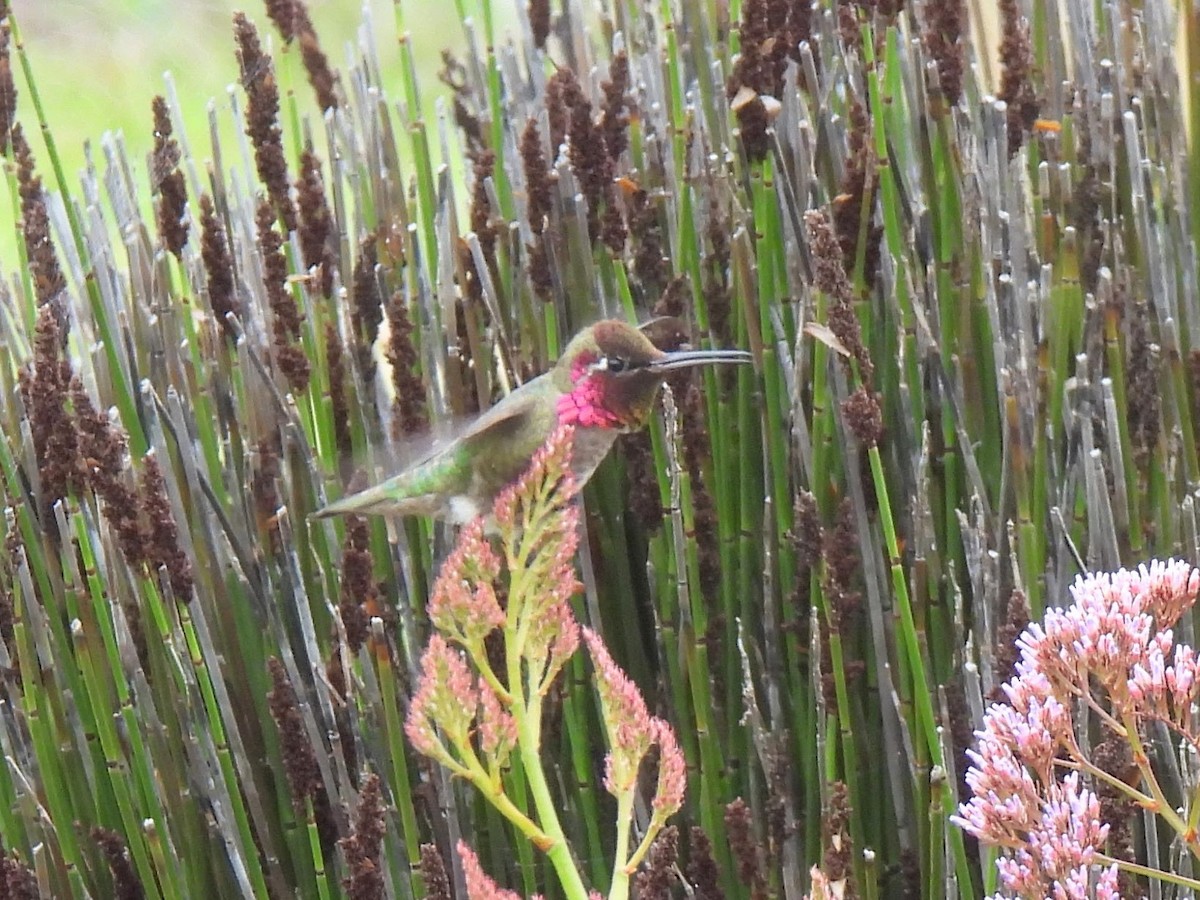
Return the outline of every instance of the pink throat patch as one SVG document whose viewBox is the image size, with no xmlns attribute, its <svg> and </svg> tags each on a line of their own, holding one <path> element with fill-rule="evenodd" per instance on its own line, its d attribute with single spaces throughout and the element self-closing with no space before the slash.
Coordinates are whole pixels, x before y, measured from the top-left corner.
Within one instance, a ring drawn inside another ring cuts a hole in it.
<svg viewBox="0 0 1200 900">
<path fill-rule="evenodd" d="M 587 428 L 621 428 L 626 424 L 618 415 L 604 406 L 604 389 L 600 378 L 595 375 L 587 375 L 577 381 L 573 390 L 559 397 L 557 404 L 557 416 L 559 425 L 570 425 Z"/>
</svg>

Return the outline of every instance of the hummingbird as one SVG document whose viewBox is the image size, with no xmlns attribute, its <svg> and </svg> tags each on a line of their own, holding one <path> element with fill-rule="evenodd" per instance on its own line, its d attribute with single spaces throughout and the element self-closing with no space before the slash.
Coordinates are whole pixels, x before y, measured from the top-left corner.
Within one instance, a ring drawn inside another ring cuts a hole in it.
<svg viewBox="0 0 1200 900">
<path fill-rule="evenodd" d="M 519 477 L 556 427 L 569 424 L 575 428 L 572 456 L 573 473 L 581 488 L 605 458 L 619 434 L 643 429 L 651 417 L 655 397 L 667 374 L 677 370 L 700 365 L 748 363 L 751 354 L 740 350 L 660 350 L 643 331 L 620 320 L 602 320 L 577 333 L 552 369 L 519 387 L 471 423 L 466 430 L 448 444 L 377 485 L 337 501 L 314 513 L 316 518 L 350 514 L 378 514 L 398 517 L 431 516 L 460 526 L 489 511 L 497 494 Z"/>
</svg>

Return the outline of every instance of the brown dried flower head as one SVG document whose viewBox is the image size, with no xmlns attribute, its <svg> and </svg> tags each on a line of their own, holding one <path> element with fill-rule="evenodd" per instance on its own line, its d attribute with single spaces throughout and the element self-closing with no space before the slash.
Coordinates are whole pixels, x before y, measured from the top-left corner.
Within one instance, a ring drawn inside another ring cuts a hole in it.
<svg viewBox="0 0 1200 900">
<path fill-rule="evenodd" d="M 279 111 L 279 93 L 273 61 L 263 50 L 256 28 L 242 12 L 234 13 L 234 28 L 242 86 L 247 96 L 246 133 L 254 149 L 255 163 L 260 179 L 266 187 L 276 212 L 289 232 L 297 228 L 296 213 L 290 195 L 290 186 L 278 117 Z"/>
<path fill-rule="evenodd" d="M 235 296 L 235 285 L 233 268 L 224 226 L 216 213 L 212 198 L 207 194 L 201 194 L 200 201 L 201 255 L 205 268 L 209 301 L 213 315 L 222 331 L 230 340 L 236 339 L 236 331 L 226 317 L 230 313 L 240 317 L 240 305 Z"/>
</svg>

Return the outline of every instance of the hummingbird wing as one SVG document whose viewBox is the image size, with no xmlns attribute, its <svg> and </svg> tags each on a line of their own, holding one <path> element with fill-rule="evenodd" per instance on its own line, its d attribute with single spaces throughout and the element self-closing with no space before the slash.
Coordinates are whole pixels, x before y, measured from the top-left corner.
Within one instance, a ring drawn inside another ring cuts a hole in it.
<svg viewBox="0 0 1200 900">
<path fill-rule="evenodd" d="M 449 442 L 442 442 L 395 475 L 376 485 L 330 504 L 312 515 L 317 518 L 349 514 L 367 514 L 444 516 L 460 522 L 472 518 L 480 504 L 490 504 L 495 494 L 519 475 L 536 449 L 545 441 L 553 424 L 553 402 L 544 410 L 550 421 L 542 426 L 540 419 L 545 418 L 538 402 L 548 382 L 538 388 L 539 379 L 535 379 L 507 396 L 499 403 L 479 416 Z"/>
<path fill-rule="evenodd" d="M 500 403 L 480 416 L 460 438 L 462 448 L 472 461 L 474 480 L 472 486 L 474 494 L 489 504 L 496 493 L 518 478 L 527 467 L 532 456 L 546 441 L 556 422 L 555 392 L 548 376 L 542 376 L 525 384 L 505 397 Z"/>
</svg>

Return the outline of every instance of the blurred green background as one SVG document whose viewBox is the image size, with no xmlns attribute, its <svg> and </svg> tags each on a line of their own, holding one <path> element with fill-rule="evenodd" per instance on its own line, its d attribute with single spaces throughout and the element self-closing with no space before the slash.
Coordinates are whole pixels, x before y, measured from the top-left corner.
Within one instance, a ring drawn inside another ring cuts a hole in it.
<svg viewBox="0 0 1200 900">
<path fill-rule="evenodd" d="M 213 99 L 221 113 L 223 140 L 230 135 L 228 87 L 239 77 L 230 22 L 234 10 L 243 10 L 258 26 L 265 45 L 278 51 L 281 41 L 260 0 L 11 0 L 72 192 L 78 192 L 78 173 L 85 161 L 84 143 L 91 141 L 96 161 L 104 167 L 98 141 L 105 131 L 122 131 L 139 183 L 146 180 L 146 158 L 153 144 L 150 105 L 153 95 L 165 92 L 163 73 L 169 69 L 176 83 L 188 139 L 198 160 L 211 159 L 208 131 L 208 100 Z M 310 13 L 332 67 L 342 72 L 366 11 L 374 20 L 378 54 L 393 101 L 401 97 L 395 9 L 392 0 L 308 0 Z M 465 42 L 454 4 L 446 0 L 409 0 L 403 4 L 404 18 L 416 53 L 426 113 L 432 113 L 434 100 L 448 92 L 435 78 L 445 47 L 461 52 Z M 18 114 L 25 127 L 48 188 L 55 186 L 22 76 L 17 73 Z M 302 112 L 315 112 L 315 105 L 297 58 L 292 78 Z M 0 268 L 12 268 L 14 248 L 12 231 L 5 227 L 0 243 Z"/>
</svg>

